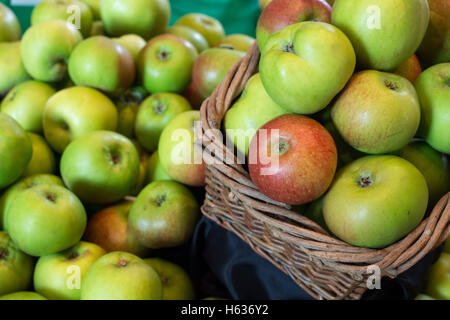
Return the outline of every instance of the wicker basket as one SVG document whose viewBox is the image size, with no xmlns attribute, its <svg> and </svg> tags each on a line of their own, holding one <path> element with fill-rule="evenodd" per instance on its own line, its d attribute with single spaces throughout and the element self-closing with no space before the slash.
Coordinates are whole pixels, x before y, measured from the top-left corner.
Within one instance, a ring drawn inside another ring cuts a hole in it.
<svg viewBox="0 0 450 320">
<path fill-rule="evenodd" d="M 258 71 L 260 52 L 255 44 L 245 57 L 233 66 L 222 83 L 204 103 L 201 108 L 201 121 L 197 127 L 197 149 L 221 151 L 216 153 L 204 152 L 204 158 L 207 162 L 206 171 L 206 197 L 202 210 L 203 214 L 238 236 L 251 246 L 253 250 L 292 278 L 299 286 L 316 299 L 360 299 L 367 288 L 367 282 L 375 270 L 379 271 L 381 276 L 395 277 L 411 267 L 427 254 L 445 241 L 450 234 L 450 193 L 443 197 L 424 221 L 406 237 L 389 247 L 379 250 L 351 246 L 331 236 L 318 225 L 300 214 L 290 211 L 290 206 L 272 200 L 263 195 L 252 182 L 248 173 L 243 166 L 238 164 L 235 154 L 225 146 L 223 135 L 220 132 L 222 120 L 235 99 L 241 94 L 249 78 Z"/>
</svg>

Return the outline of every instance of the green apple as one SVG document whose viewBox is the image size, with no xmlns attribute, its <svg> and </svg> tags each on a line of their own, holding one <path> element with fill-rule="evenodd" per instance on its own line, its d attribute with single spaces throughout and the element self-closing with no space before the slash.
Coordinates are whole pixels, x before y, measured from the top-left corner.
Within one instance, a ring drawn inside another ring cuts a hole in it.
<svg viewBox="0 0 450 320">
<path fill-rule="evenodd" d="M 148 184 L 155 181 L 169 181 L 173 180 L 166 172 L 160 162 L 159 157 L 158 151 L 157 151 L 152 154 L 147 164 L 147 171 L 145 180 L 145 184 Z"/>
<path fill-rule="evenodd" d="M 41 133 L 43 129 L 42 126 L 43 114 L 46 103 L 51 96 L 55 93 L 55 89 L 45 83 L 37 81 L 28 81 L 18 85 L 11 90 L 1 103 L 1 112 L 8 114 L 20 124 L 24 130 L 37 133 Z"/>
<path fill-rule="evenodd" d="M 100 21 L 94 21 L 92 24 L 92 26 L 90 32 L 90 37 L 98 36 L 102 36 L 106 35 L 106 33 L 104 27 L 103 21 L 99 20 Z"/>
<path fill-rule="evenodd" d="M 0 231 L 0 295 L 3 295 L 19 291 L 28 289 L 32 282 L 34 263 L 33 258 L 20 250 L 12 240 L 9 234 L 3 231 Z"/>
<path fill-rule="evenodd" d="M 450 63 L 444 63 L 433 66 L 424 71 L 418 78 L 415 83 L 416 90 L 419 97 L 422 113 L 421 122 L 419 130 L 419 135 L 425 139 L 434 149 L 444 153 L 450 154 L 450 67 Z"/>
<path fill-rule="evenodd" d="M 129 216 L 129 224 L 130 228 L 140 243 L 146 247 L 153 249 L 168 248 L 179 246 L 189 241 L 193 234 L 196 223 L 199 217 L 199 205 L 191 192 L 185 186 L 173 181 L 157 181 L 151 183 L 141 191 L 131 208 Z"/>
<path fill-rule="evenodd" d="M 17 17 L 11 9 L 2 3 L 0 3 L 0 42 L 4 42 L 19 41 L 21 34 L 21 29 L 20 24 Z"/>
<path fill-rule="evenodd" d="M 424 176 L 427 182 L 430 197 L 429 204 L 430 206 L 434 206 L 450 189 L 450 166 L 446 155 L 444 155 L 430 147 L 425 141 L 415 140 L 397 153 L 397 155 L 407 160 L 417 167 Z"/>
<path fill-rule="evenodd" d="M 5 219 L 5 227 L 13 240 L 21 250 L 30 255 L 35 256 L 41 256 L 56 253 L 72 246 L 79 242 L 84 232 L 86 225 L 86 213 L 82 203 L 73 193 L 66 189 L 57 185 L 39 185 L 20 192 L 13 200 L 8 209 Z"/>
<path fill-rule="evenodd" d="M 105 130 L 116 131 L 118 120 L 118 113 L 117 109 L 111 100 L 105 95 L 94 89 L 86 87 L 72 87 L 58 92 L 49 99 L 44 110 L 43 123 L 44 134 L 46 139 L 52 148 L 58 153 L 62 153 L 70 142 L 81 136 L 94 131 Z"/>
<path fill-rule="evenodd" d="M 220 40 L 215 46 L 216 47 L 228 47 L 233 49 L 234 50 L 245 52 L 249 51 L 255 41 L 255 39 L 247 35 L 241 34 L 232 34 Z"/>
<path fill-rule="evenodd" d="M 175 25 L 177 26 L 173 26 L 166 31 L 166 33 L 172 34 L 180 37 L 192 43 L 199 53 L 200 53 L 209 48 L 209 44 L 205 37 L 200 33 L 191 28 L 181 25 Z"/>
<path fill-rule="evenodd" d="M 163 294 L 163 300 L 195 300 L 195 288 L 187 272 L 179 266 L 175 264 L 165 260 L 157 258 L 151 258 L 143 260 L 157 272 L 161 279 Z"/>
<path fill-rule="evenodd" d="M 187 40 L 171 34 L 165 34 L 153 38 L 142 50 L 138 58 L 138 67 L 140 78 L 144 87 L 151 93 L 171 92 L 180 93 L 184 91 L 192 80 L 191 75 L 194 62 L 198 55 L 197 51 L 193 45 Z"/>
<path fill-rule="evenodd" d="M 438 300 L 450 300 L 450 254 L 443 252 L 437 262 L 432 265 L 428 272 L 428 276 L 427 285 L 424 293 Z"/>
<path fill-rule="evenodd" d="M 61 174 L 66 185 L 83 201 L 94 204 L 109 204 L 120 200 L 131 193 L 138 183 L 140 170 L 140 164 L 138 152 L 131 141 L 127 138 L 119 134 L 109 131 L 96 131 L 85 135 L 75 140 L 67 147 L 62 156 L 60 166 Z"/>
<path fill-rule="evenodd" d="M 157 272 L 140 258 L 132 254 L 123 252 L 113 252 L 105 255 L 96 261 L 88 271 L 82 284 L 81 300 L 162 300 L 162 284 Z"/>
<path fill-rule="evenodd" d="M 80 300 L 82 282 L 91 266 L 102 256 L 107 252 L 99 246 L 95 244 L 87 242 L 80 242 L 68 249 L 58 253 L 43 256 L 39 258 L 36 264 L 34 274 L 34 288 L 37 292 L 51 300 Z"/>
<path fill-rule="evenodd" d="M 47 300 L 46 298 L 39 294 L 34 292 L 30 292 L 22 291 L 21 292 L 17 292 L 1 296 L 0 295 L 0 300 Z"/>
<path fill-rule="evenodd" d="M 43 137 L 37 134 L 32 133 L 28 133 L 32 146 L 32 157 L 30 161 L 22 174 L 22 177 L 27 177 L 32 176 L 38 174 L 51 174 L 55 172 L 56 168 L 56 163 L 55 156 L 52 150 Z"/>
<path fill-rule="evenodd" d="M 332 23 L 344 32 L 350 39 L 355 49 L 359 67 L 386 71 L 393 70 L 415 53 L 424 38 L 428 25 L 430 14 L 427 0 L 394 0 L 390 1 L 380 0 L 335 0 L 332 12 Z"/>
<path fill-rule="evenodd" d="M 200 111 L 186 111 L 176 116 L 166 127 L 163 131 L 160 138 L 158 150 L 159 154 L 159 158 L 163 168 L 170 176 L 174 180 L 190 186 L 203 186 L 205 183 L 205 177 L 206 171 L 205 164 L 202 153 L 198 148 L 194 147 L 194 143 L 196 139 L 195 133 L 197 124 L 200 119 Z"/>
<path fill-rule="evenodd" d="M 225 116 L 224 125 L 227 135 L 241 153 L 247 156 L 250 143 L 251 140 L 259 128 L 271 120 L 279 116 L 290 113 L 278 105 L 272 100 L 265 90 L 258 73 L 251 77 L 247 83 L 245 88 L 242 94 Z"/>
<path fill-rule="evenodd" d="M 34 25 L 40 22 L 51 20 L 62 20 L 71 23 L 79 30 L 83 37 L 89 37 L 93 20 L 93 15 L 91 9 L 86 4 L 81 1 L 75 0 L 44 0 L 36 5 L 33 10 L 31 16 L 31 25 Z"/>
<path fill-rule="evenodd" d="M 393 152 L 406 146 L 415 135 L 419 127 L 421 116 L 419 100 L 413 85 L 406 79 L 398 75 L 372 70 L 367 70 L 356 74 L 347 85 L 345 89 L 337 99 L 332 107 L 331 115 L 335 126 L 346 142 L 359 151 L 372 154 L 379 154 Z"/>
<path fill-rule="evenodd" d="M 135 129 L 136 117 L 140 107 L 140 105 L 148 95 L 148 92 L 142 87 L 133 87 L 120 96 L 114 101 L 117 106 L 119 113 L 118 121 L 117 132 L 131 139 L 135 139 Z"/>
<path fill-rule="evenodd" d="M 340 170 L 336 176 L 335 180 L 323 201 L 323 214 L 327 226 L 338 238 L 352 245 L 373 248 L 383 248 L 401 239 L 419 225 L 425 214 L 428 202 L 428 188 L 425 178 L 416 167 L 406 160 L 396 156 L 386 155 L 379 156 L 367 156 L 359 159 Z"/>
<path fill-rule="evenodd" d="M 418 294 L 414 300 L 437 300 L 425 294 L 419 294 L 419 296 Z"/>
<path fill-rule="evenodd" d="M 143 38 L 137 35 L 131 34 L 127 34 L 129 35 L 124 35 L 118 38 L 111 39 L 128 50 L 131 55 L 132 56 L 135 63 L 137 65 L 138 60 L 137 60 L 140 52 L 146 45 L 147 43 Z"/>
<path fill-rule="evenodd" d="M 195 92 L 199 96 L 201 101 L 202 101 L 209 97 L 220 83 L 223 81 L 229 69 L 238 61 L 245 56 L 245 52 L 237 51 L 230 48 L 211 48 L 202 52 L 196 60 L 193 67 L 192 74 L 192 85 Z"/>
<path fill-rule="evenodd" d="M 109 207 L 108 207 L 94 214 L 90 219 L 87 226 L 84 239 L 87 241 L 97 244 L 108 252 L 122 251 L 134 254 L 141 257 L 145 256 L 149 250 L 140 244 L 129 227 L 128 217 L 133 201 L 124 201 Z"/>
<path fill-rule="evenodd" d="M 274 33 L 281 30 L 287 26 L 306 21 L 318 21 L 327 23 L 331 23 L 331 7 L 323 0 L 298 0 L 294 1 L 288 0 L 278 0 L 271 3 L 271 5 L 266 8 L 259 17 L 256 29 L 256 34 L 258 45 L 261 51 L 263 50 L 268 38 Z"/>
<path fill-rule="evenodd" d="M 80 43 L 73 51 L 69 59 L 68 70 L 71 78 L 76 85 L 93 87 L 114 96 L 120 95 L 130 88 L 133 83 L 135 76 L 135 66 L 133 58 L 129 51 L 119 44 L 108 38 L 103 36 L 96 36 L 87 39 Z"/>
<path fill-rule="evenodd" d="M 303 213 L 305 217 L 309 218 L 310 219 L 315 222 L 323 228 L 328 231 L 328 228 L 325 221 L 323 214 L 323 197 L 320 198 L 312 202 L 307 208 L 303 210 L 304 211 L 299 213 Z"/>
<path fill-rule="evenodd" d="M 25 68 L 23 64 L 21 53 L 21 42 L 0 42 L 0 99 L 9 92 L 12 88 L 21 83 L 30 79 L 30 77 Z"/>
<path fill-rule="evenodd" d="M 291 112 L 302 114 L 312 114 L 324 109 L 343 88 L 352 75 L 355 68 L 356 59 L 352 45 L 344 33 L 335 27 L 326 23 L 309 21 L 291 25 L 271 35 L 268 39 L 261 54 L 260 67 L 261 79 L 268 93 L 277 104 Z"/>
<path fill-rule="evenodd" d="M 427 0 L 430 8 L 430 20 L 426 34 L 418 50 L 418 54 L 421 60 L 427 67 L 433 65 L 450 61 L 450 24 L 447 22 L 450 21 L 450 3 L 446 0 Z"/>
<path fill-rule="evenodd" d="M 100 11 L 100 4 L 101 0 L 79 0 L 89 6 L 90 10 L 91 9 L 94 21 L 95 20 L 101 20 Z"/>
<path fill-rule="evenodd" d="M 31 159 L 32 155 L 32 145 L 30 140 L 26 133 L 15 120 L 6 114 L 0 113 L 0 189 L 6 187 L 16 181 L 23 173 Z"/>
<path fill-rule="evenodd" d="M 127 34 L 136 34 L 147 40 L 153 37 L 164 32 L 169 22 L 171 11 L 169 0 L 101 0 L 100 5 L 100 13 L 108 35 L 115 37 Z"/>
<path fill-rule="evenodd" d="M 168 124 L 173 119 L 179 114 L 186 111 L 192 110 L 192 108 L 187 100 L 183 97 L 177 94 L 171 93 L 158 93 L 147 98 L 140 106 L 136 119 L 135 134 L 140 144 L 147 150 L 152 152 L 157 151 L 159 139 L 163 130 Z"/>
<path fill-rule="evenodd" d="M 148 163 L 150 157 L 146 150 L 141 146 L 137 140 L 131 140 L 135 147 L 138 153 L 140 161 L 140 165 L 139 176 L 138 182 L 135 188 L 130 192 L 130 196 L 137 196 L 140 192 L 145 186 L 145 180 L 147 175 L 147 171 Z"/>
<path fill-rule="evenodd" d="M 11 186 L 4 192 L 0 198 L 0 229 L 5 227 L 5 215 L 14 199 L 19 194 L 23 191 L 38 185 L 45 185 L 49 184 L 64 187 L 63 181 L 58 177 L 53 175 L 45 174 L 41 174 L 37 175 L 31 176 L 22 179 Z"/>
<path fill-rule="evenodd" d="M 54 82 L 64 80 L 67 76 L 67 62 L 73 50 L 82 40 L 82 36 L 78 30 L 70 23 L 60 20 L 49 20 L 41 22 L 30 27 L 23 36 L 21 43 L 21 53 L 24 66 L 30 75 L 36 80 L 47 82 Z"/>
<path fill-rule="evenodd" d="M 183 16 L 174 24 L 177 26 L 185 26 L 191 28 L 203 35 L 208 42 L 209 46 L 212 47 L 216 45 L 225 35 L 225 31 L 221 23 L 216 19 L 207 15 L 199 13 L 191 13 Z"/>
</svg>

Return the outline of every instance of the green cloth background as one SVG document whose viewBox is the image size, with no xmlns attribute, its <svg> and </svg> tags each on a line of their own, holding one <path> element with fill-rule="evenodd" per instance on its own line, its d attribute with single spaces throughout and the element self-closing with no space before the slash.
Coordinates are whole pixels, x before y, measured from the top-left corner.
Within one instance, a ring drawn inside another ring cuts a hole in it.
<svg viewBox="0 0 450 320">
<path fill-rule="evenodd" d="M 172 24 L 182 16 L 188 13 L 203 13 L 212 16 L 222 22 L 227 34 L 242 33 L 255 37 L 255 33 L 256 25 L 260 12 L 258 0 L 170 0 L 172 11 L 170 24 Z M 32 7 L 14 6 L 12 8 L 18 17 L 22 28 L 22 32 L 28 28 L 30 24 L 30 19 Z M 11 7 L 9 0 L 0 0 L 3 3 Z"/>
</svg>

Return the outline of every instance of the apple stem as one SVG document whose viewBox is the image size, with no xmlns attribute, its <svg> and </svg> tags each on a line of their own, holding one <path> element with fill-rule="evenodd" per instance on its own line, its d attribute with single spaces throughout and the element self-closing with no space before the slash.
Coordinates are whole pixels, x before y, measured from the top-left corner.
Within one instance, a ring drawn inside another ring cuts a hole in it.
<svg viewBox="0 0 450 320">
<path fill-rule="evenodd" d="M 385 80 L 385 83 L 386 87 L 387 87 L 392 90 L 394 90 L 394 91 L 398 89 L 398 88 L 397 84 L 394 83 L 388 80 Z"/>
<path fill-rule="evenodd" d="M 159 60 L 164 61 L 168 60 L 169 56 L 169 53 L 163 50 L 159 52 L 158 55 L 157 54 Z"/>
<path fill-rule="evenodd" d="M 295 52 L 294 44 L 290 43 L 291 44 L 287 44 L 284 49 L 283 51 L 286 52 L 296 53 Z"/>
<path fill-rule="evenodd" d="M 127 266 L 127 261 L 125 259 L 121 258 L 119 261 L 119 267 L 123 267 Z"/>
</svg>

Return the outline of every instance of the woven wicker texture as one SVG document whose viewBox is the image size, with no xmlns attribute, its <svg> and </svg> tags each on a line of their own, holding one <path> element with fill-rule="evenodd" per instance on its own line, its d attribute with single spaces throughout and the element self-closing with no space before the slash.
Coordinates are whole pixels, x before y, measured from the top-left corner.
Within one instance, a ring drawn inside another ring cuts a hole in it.
<svg viewBox="0 0 450 320">
<path fill-rule="evenodd" d="M 207 165 L 206 190 L 206 198 L 202 208 L 203 214 L 238 236 L 251 246 L 253 250 L 292 278 L 299 286 L 316 299 L 360 299 L 367 288 L 367 282 L 374 274 L 374 270 L 379 270 L 381 276 L 395 277 L 415 264 L 427 254 L 445 241 L 450 234 L 450 192 L 444 196 L 421 224 L 406 237 L 394 244 L 381 250 L 377 250 L 352 246 L 331 236 L 317 224 L 298 213 L 291 211 L 288 205 L 271 200 L 262 194 L 252 182 L 248 172 L 240 165 L 234 152 L 226 147 L 223 135 L 220 131 L 223 118 L 234 101 L 242 92 L 249 78 L 258 71 L 260 53 L 256 43 L 245 57 L 231 68 L 223 82 L 203 104 L 201 110 L 201 121 L 197 126 L 197 135 L 196 148 L 202 148 Z"/>
</svg>

